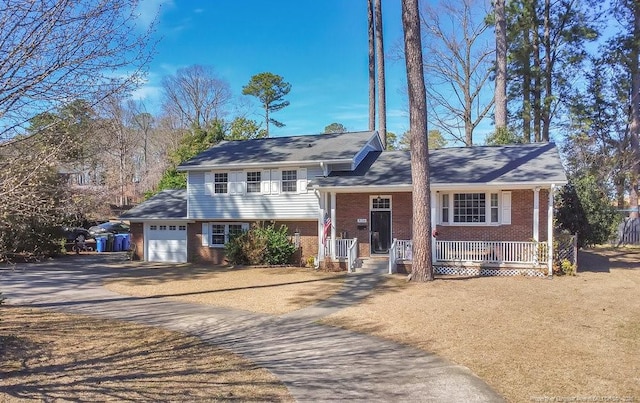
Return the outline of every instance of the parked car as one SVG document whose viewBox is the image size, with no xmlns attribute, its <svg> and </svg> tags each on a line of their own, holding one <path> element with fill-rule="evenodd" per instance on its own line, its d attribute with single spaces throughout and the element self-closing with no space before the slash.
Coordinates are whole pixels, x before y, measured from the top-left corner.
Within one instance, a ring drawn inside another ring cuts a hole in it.
<svg viewBox="0 0 640 403">
<path fill-rule="evenodd" d="M 63 227 L 62 230 L 63 233 L 67 242 L 74 242 L 77 240 L 83 242 L 88 239 L 93 238 L 89 231 L 83 228 L 77 227 Z"/>
<path fill-rule="evenodd" d="M 107 222 L 90 227 L 88 231 L 93 237 L 101 235 L 114 234 L 129 233 L 130 229 L 129 225 L 121 222 Z"/>
</svg>

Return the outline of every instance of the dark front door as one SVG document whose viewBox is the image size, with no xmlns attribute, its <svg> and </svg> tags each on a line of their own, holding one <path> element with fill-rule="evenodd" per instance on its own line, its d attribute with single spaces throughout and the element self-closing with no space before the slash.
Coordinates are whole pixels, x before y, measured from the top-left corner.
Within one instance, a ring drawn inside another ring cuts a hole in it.
<svg viewBox="0 0 640 403">
<path fill-rule="evenodd" d="M 371 211 L 371 253 L 388 253 L 391 243 L 391 211 Z"/>
</svg>

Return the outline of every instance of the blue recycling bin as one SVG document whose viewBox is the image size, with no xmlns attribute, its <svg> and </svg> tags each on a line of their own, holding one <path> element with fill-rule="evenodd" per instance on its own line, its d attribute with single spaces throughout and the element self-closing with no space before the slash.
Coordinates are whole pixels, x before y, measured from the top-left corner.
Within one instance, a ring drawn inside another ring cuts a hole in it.
<svg viewBox="0 0 640 403">
<path fill-rule="evenodd" d="M 124 251 L 128 251 L 130 248 L 130 240 L 131 242 L 130 234 L 128 233 L 124 234 L 122 234 L 123 236 L 122 250 Z"/>
<path fill-rule="evenodd" d="M 96 251 L 100 253 L 105 252 L 107 239 L 106 237 L 97 237 L 95 238 L 96 242 Z"/>
<path fill-rule="evenodd" d="M 113 249 L 114 252 L 118 252 L 123 250 L 122 246 L 123 240 L 124 239 L 123 234 L 115 234 L 114 238 Z"/>
</svg>

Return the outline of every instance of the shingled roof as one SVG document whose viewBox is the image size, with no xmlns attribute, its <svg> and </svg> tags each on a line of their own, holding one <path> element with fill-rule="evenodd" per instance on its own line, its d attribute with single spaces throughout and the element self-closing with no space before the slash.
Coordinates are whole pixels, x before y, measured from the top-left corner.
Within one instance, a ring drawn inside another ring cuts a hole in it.
<svg viewBox="0 0 640 403">
<path fill-rule="evenodd" d="M 522 145 L 459 147 L 438 149 L 430 151 L 430 179 L 432 185 L 453 184 L 483 185 L 488 184 L 565 184 L 567 180 L 556 146 L 552 143 L 537 143 Z M 408 151 L 393 151 L 391 152 L 370 152 L 355 171 L 333 171 L 326 177 L 318 177 L 313 179 L 309 187 L 356 187 L 379 186 L 405 186 L 410 187 L 412 183 L 410 156 Z"/>
<path fill-rule="evenodd" d="M 169 190 L 164 190 L 144 202 L 122 214 L 120 219 L 133 221 L 143 219 L 147 220 L 160 219 L 168 220 L 175 219 L 187 219 L 187 193 L 186 189 L 175 190 L 170 188 Z"/>
<path fill-rule="evenodd" d="M 278 164 L 287 163 L 332 162 L 346 162 L 352 160 L 356 155 L 376 133 L 371 131 L 285 137 L 276 137 L 237 141 L 224 141 L 212 147 L 181 164 L 177 169 L 181 171 L 237 166 Z"/>
</svg>

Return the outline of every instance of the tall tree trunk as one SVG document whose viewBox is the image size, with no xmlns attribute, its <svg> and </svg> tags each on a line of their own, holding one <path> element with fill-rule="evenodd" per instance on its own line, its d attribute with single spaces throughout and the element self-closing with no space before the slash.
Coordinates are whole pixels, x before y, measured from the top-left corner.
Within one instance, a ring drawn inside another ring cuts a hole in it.
<svg viewBox="0 0 640 403">
<path fill-rule="evenodd" d="M 384 58 L 383 33 L 381 0 L 374 0 L 375 10 L 374 9 L 375 19 L 374 27 L 375 29 L 376 59 L 378 96 L 379 114 L 379 131 L 382 142 L 383 149 L 386 149 L 386 93 Z"/>
<path fill-rule="evenodd" d="M 495 23 L 496 59 L 496 75 L 494 100 L 495 104 L 495 122 L 496 130 L 507 127 L 507 34 L 505 14 L 505 0 L 496 0 L 494 5 Z"/>
<path fill-rule="evenodd" d="M 540 52 L 540 39 L 538 29 L 538 25 L 535 6 L 533 6 L 532 14 L 531 27 L 532 37 L 533 79 L 532 109 L 533 115 L 533 120 L 534 142 L 541 142 L 541 102 L 542 82 Z"/>
<path fill-rule="evenodd" d="M 265 114 L 266 132 L 265 137 L 268 138 L 270 137 L 269 132 L 269 110 L 268 105 L 264 105 L 265 109 Z"/>
<path fill-rule="evenodd" d="M 376 101 L 375 97 L 376 95 L 375 72 L 375 39 L 374 28 L 373 5 L 373 0 L 367 0 L 368 22 L 368 57 L 369 79 L 369 131 L 375 131 L 376 106 Z"/>
<path fill-rule="evenodd" d="M 631 218 L 638 218 L 638 203 L 639 199 L 638 190 L 638 179 L 640 176 L 640 147 L 639 143 L 640 129 L 640 67 L 639 63 L 640 49 L 640 4 L 636 0 L 633 4 L 633 37 L 630 55 L 631 91 L 631 103 L 630 142 L 631 152 L 633 156 L 633 165 L 631 169 L 629 194 L 630 198 Z"/>
<path fill-rule="evenodd" d="M 526 143 L 531 143 L 531 75 L 530 56 L 531 50 L 530 31 L 529 24 L 525 21 L 523 36 L 522 67 L 522 89 L 523 101 L 522 110 L 523 138 Z"/>
<path fill-rule="evenodd" d="M 543 142 L 549 142 L 550 138 L 551 105 L 553 97 L 553 65 L 551 41 L 551 36 L 550 32 L 551 28 L 550 13 L 550 0 L 545 0 L 544 11 L 544 19 L 543 23 L 544 29 L 543 40 L 543 44 L 545 51 L 545 72 L 544 76 L 545 82 L 545 94 L 542 107 L 542 133 L 541 138 Z"/>
<path fill-rule="evenodd" d="M 409 101 L 410 127 L 410 145 L 412 180 L 413 186 L 412 194 L 413 212 L 413 260 L 411 280 L 418 281 L 433 281 L 433 271 L 431 251 L 431 211 L 428 144 L 426 93 L 424 76 L 418 0 L 402 0 L 402 15 Z"/>
</svg>

